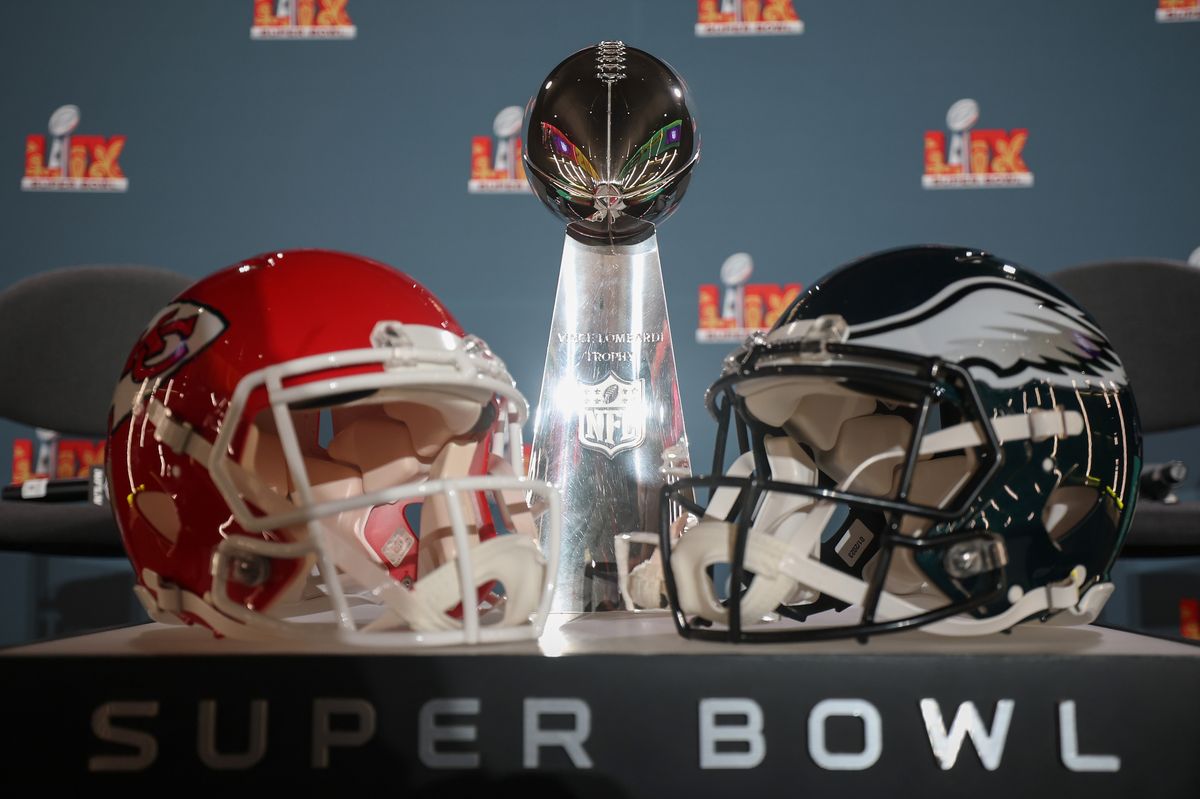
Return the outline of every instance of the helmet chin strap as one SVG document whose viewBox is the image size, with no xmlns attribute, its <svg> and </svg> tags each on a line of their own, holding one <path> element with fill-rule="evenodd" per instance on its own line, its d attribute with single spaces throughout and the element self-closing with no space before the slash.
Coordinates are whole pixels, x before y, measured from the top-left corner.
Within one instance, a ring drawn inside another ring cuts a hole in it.
<svg viewBox="0 0 1200 799">
<path fill-rule="evenodd" d="M 358 629 L 347 612 L 337 625 L 342 637 L 358 640 L 363 632 L 367 639 L 383 643 L 379 631 L 406 625 L 418 632 L 450 631 L 471 644 L 495 636 L 481 635 L 477 604 L 463 599 L 473 595 L 478 584 L 495 580 L 512 587 L 500 627 L 524 624 L 537 605 L 537 592 L 519 591 L 514 586 L 541 584 L 546 564 L 532 538 L 524 535 L 501 536 L 469 546 L 470 557 L 456 556 L 419 579 L 411 590 L 401 585 L 368 555 L 352 531 L 319 519 L 307 519 L 308 541 L 282 543 L 236 536 L 223 540 L 213 561 L 213 596 L 202 598 L 163 583 L 151 571 L 139 597 L 154 619 L 184 611 L 200 618 L 222 635 L 243 638 L 264 631 L 290 637 L 329 633 L 326 625 L 290 623 L 252 610 L 229 599 L 226 585 L 228 560 L 238 557 L 295 558 L 324 553 L 330 564 L 326 590 L 341 590 L 333 563 L 391 612 Z M 150 399 L 146 412 L 156 439 L 173 450 L 207 466 L 213 454 L 212 445 L 188 425 L 173 418 L 169 410 L 156 399 Z M 239 491 L 268 515 L 292 516 L 305 509 L 270 489 L 239 464 L 228 457 L 224 463 Z M 452 480 L 433 480 L 422 485 L 422 496 L 444 495 L 452 527 L 465 527 L 459 492 L 473 489 L 455 487 Z M 464 617 L 461 622 L 447 614 L 461 604 Z"/>
</svg>

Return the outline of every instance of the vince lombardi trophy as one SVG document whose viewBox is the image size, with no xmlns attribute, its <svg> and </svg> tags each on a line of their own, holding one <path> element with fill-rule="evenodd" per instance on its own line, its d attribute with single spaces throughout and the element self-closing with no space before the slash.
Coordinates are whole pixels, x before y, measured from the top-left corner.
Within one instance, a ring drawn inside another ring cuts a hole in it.
<svg viewBox="0 0 1200 799">
<path fill-rule="evenodd" d="M 677 208 L 699 156 L 699 138 L 684 80 L 662 60 L 617 41 L 605 41 L 569 56 L 549 74 L 528 106 L 523 160 L 532 189 L 567 227 L 530 462 L 530 475 L 554 484 L 563 494 L 563 517 L 558 586 L 552 608 L 556 611 L 594 611 L 621 608 L 614 537 L 660 528 L 660 488 L 667 482 L 690 471 L 655 228 Z"/>
</svg>

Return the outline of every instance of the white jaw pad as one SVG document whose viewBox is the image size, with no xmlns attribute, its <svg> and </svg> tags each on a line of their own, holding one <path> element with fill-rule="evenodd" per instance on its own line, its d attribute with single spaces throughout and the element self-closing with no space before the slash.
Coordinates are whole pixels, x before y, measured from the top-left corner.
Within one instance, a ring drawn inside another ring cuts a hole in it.
<svg viewBox="0 0 1200 799">
<path fill-rule="evenodd" d="M 712 581 L 706 572 L 707 567 L 719 563 L 731 563 L 733 559 L 732 547 L 736 529 L 734 524 L 703 519 L 679 539 L 671 554 L 673 572 L 681 608 L 687 614 L 695 614 L 715 623 L 728 624 L 728 610 L 722 606 L 717 598 Z M 779 564 L 789 549 L 786 543 L 770 536 L 750 532 L 743 567 L 755 575 L 751 586 L 741 598 L 742 624 L 751 624 L 759 621 L 794 593 L 798 583 L 779 572 Z"/>
<path fill-rule="evenodd" d="M 418 579 L 410 593 L 412 601 L 405 604 L 404 612 L 395 614 L 415 631 L 457 629 L 462 626 L 462 621 L 447 614 L 465 601 L 474 601 L 480 587 L 494 580 L 502 583 L 506 592 L 503 615 L 498 625 L 513 626 L 526 623 L 537 608 L 545 569 L 545 561 L 534 541 L 524 536 L 506 535 L 496 537 L 471 547 L 469 553 L 476 586 L 470 586 L 464 591 L 460 584 L 457 565 L 450 561 Z M 368 631 L 395 626 L 395 617 L 384 616 L 367 626 Z"/>
</svg>

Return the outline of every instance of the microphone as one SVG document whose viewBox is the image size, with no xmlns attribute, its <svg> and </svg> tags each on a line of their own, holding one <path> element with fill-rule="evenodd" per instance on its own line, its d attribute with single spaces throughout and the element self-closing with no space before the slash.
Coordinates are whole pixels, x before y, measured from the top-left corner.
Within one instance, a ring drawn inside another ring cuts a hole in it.
<svg viewBox="0 0 1200 799">
<path fill-rule="evenodd" d="M 1144 467 L 1141 475 L 1139 487 L 1141 496 L 1147 499 L 1172 504 L 1178 502 L 1178 498 L 1173 492 L 1174 488 L 1184 482 L 1187 478 L 1188 471 L 1186 466 L 1181 460 L 1172 460 L 1164 463 L 1149 464 Z"/>
</svg>

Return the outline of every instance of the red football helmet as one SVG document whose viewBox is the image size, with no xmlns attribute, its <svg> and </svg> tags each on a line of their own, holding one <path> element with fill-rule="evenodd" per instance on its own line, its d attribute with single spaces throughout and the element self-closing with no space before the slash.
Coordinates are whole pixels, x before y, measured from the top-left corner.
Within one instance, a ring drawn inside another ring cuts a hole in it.
<svg viewBox="0 0 1200 799">
<path fill-rule="evenodd" d="M 558 493 L 548 484 L 526 479 L 520 434 L 528 406 L 501 362 L 480 339 L 467 335 L 436 297 L 406 274 L 354 255 L 312 250 L 266 254 L 234 265 L 194 284 L 154 317 L 134 347 L 115 391 L 109 426 L 107 477 L 117 521 L 140 584 L 134 589 L 150 615 L 158 621 L 200 623 L 227 637 L 330 635 L 354 643 L 449 643 L 506 640 L 539 635 L 549 608 L 558 543 Z M 548 518 L 542 523 L 546 557 L 538 549 L 530 500 Z"/>
</svg>

